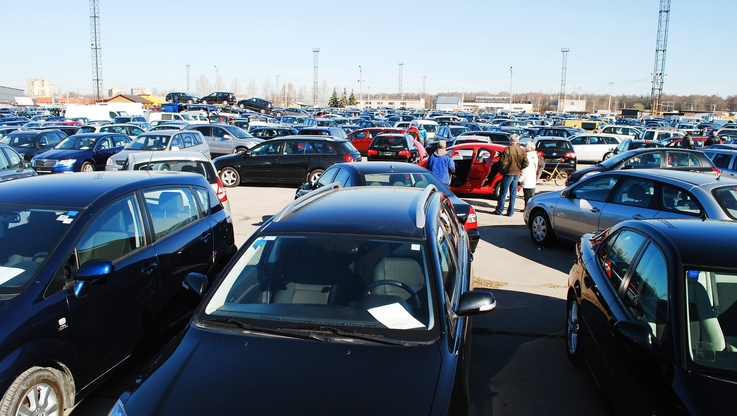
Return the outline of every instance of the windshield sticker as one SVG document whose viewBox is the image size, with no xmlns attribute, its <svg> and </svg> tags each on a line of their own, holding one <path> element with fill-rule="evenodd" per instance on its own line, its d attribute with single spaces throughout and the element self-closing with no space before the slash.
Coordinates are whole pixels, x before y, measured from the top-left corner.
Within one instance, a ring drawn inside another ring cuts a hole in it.
<svg viewBox="0 0 737 416">
<path fill-rule="evenodd" d="M 696 270 L 688 270 L 687 273 L 687 277 L 690 279 L 698 279 L 700 274 L 700 272 Z"/>
<path fill-rule="evenodd" d="M 59 215 L 56 219 L 56 220 L 61 222 L 64 224 L 68 224 L 72 223 L 73 219 L 73 218 L 68 215 Z"/>
<path fill-rule="evenodd" d="M 19 268 L 9 267 L 0 267 L 0 285 L 4 284 L 13 278 L 24 272 L 24 270 Z"/>
<path fill-rule="evenodd" d="M 399 330 L 421 328 L 425 326 L 413 317 L 403 306 L 398 303 L 391 304 L 368 309 L 368 312 L 378 321 L 389 329 L 401 329 Z"/>
<path fill-rule="evenodd" d="M 419 244 L 412 244 L 411 246 L 411 250 L 414 251 L 420 251 L 421 247 Z"/>
</svg>

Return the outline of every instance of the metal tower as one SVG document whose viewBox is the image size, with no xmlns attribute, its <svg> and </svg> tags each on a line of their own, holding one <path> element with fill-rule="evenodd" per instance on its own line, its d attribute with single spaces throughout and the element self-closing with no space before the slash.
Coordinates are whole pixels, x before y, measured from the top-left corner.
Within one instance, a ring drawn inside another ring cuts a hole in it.
<svg viewBox="0 0 737 416">
<path fill-rule="evenodd" d="M 319 48 L 315 48 L 314 50 L 313 48 L 314 58 L 314 75 L 313 96 L 313 106 L 317 107 L 318 91 L 318 58 Z"/>
<path fill-rule="evenodd" d="M 186 90 L 187 94 L 190 94 L 190 64 L 186 64 Z"/>
<path fill-rule="evenodd" d="M 655 60 L 653 73 L 651 97 L 653 105 L 652 109 L 654 113 L 658 113 L 663 89 L 663 85 L 665 73 L 666 54 L 669 20 L 670 6 L 671 0 L 661 0 L 658 23 Z"/>
<path fill-rule="evenodd" d="M 102 101 L 103 97 L 102 72 L 101 53 L 101 45 L 99 9 L 99 0 L 90 0 L 90 11 L 92 62 L 93 66 L 93 95 L 96 102 Z"/>
<path fill-rule="evenodd" d="M 403 101 L 402 85 L 402 81 L 403 63 L 401 62 L 397 65 L 399 65 L 399 77 L 398 92 L 398 96 L 399 94 L 401 100 Z"/>
<path fill-rule="evenodd" d="M 568 48 L 562 48 L 561 51 L 563 55 L 562 62 L 561 91 L 558 98 L 558 112 L 565 112 L 565 102 L 566 98 L 567 98 L 565 94 L 566 84 L 567 60 L 567 55 L 570 49 Z"/>
</svg>

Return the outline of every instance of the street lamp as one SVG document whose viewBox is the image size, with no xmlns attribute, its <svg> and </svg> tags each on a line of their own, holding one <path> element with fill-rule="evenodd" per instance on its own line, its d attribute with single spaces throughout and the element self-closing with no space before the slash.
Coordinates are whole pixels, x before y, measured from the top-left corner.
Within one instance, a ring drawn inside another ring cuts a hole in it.
<svg viewBox="0 0 737 416">
<path fill-rule="evenodd" d="M 611 105 L 612 89 L 612 85 L 614 83 L 610 81 L 609 84 L 609 94 L 608 109 L 608 113 L 611 113 Z"/>
</svg>

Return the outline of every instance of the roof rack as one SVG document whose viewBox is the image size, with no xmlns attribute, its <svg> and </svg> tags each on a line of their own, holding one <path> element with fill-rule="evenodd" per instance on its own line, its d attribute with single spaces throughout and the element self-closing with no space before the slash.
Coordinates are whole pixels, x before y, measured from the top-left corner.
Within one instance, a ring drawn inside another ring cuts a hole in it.
<svg viewBox="0 0 737 416">
<path fill-rule="evenodd" d="M 426 221 L 425 208 L 430 198 L 433 193 L 438 191 L 435 185 L 431 184 L 424 188 L 416 207 L 416 228 L 424 228 Z"/>
<path fill-rule="evenodd" d="M 282 209 L 281 211 L 274 216 L 273 222 L 277 222 L 290 216 L 309 204 L 337 189 L 343 188 L 339 182 L 333 182 L 309 193 L 295 200 Z"/>
</svg>

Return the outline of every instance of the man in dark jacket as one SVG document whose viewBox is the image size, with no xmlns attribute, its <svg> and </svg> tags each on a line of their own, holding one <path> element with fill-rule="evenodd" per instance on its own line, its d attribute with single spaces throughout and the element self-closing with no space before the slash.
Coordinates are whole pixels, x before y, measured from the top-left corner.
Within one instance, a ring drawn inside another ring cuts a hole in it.
<svg viewBox="0 0 737 416">
<path fill-rule="evenodd" d="M 693 149 L 694 147 L 691 134 L 690 133 L 686 133 L 682 140 L 681 139 L 680 146 L 682 148 L 689 149 Z"/>
<path fill-rule="evenodd" d="M 510 198 L 510 203 L 506 215 L 511 217 L 514 213 L 518 182 L 519 176 L 522 170 L 527 167 L 529 163 L 527 159 L 525 150 L 519 146 L 519 135 L 513 134 L 510 139 L 510 145 L 506 147 L 501 156 L 499 162 L 500 166 L 499 171 L 503 176 L 500 186 L 500 194 L 494 214 L 499 215 L 503 214 L 507 195 L 509 192 Z"/>
</svg>

